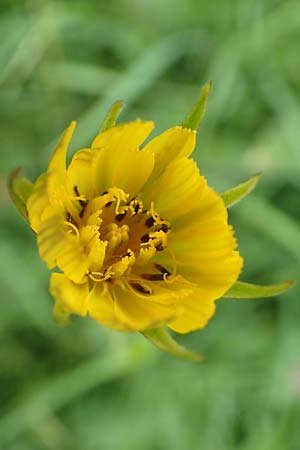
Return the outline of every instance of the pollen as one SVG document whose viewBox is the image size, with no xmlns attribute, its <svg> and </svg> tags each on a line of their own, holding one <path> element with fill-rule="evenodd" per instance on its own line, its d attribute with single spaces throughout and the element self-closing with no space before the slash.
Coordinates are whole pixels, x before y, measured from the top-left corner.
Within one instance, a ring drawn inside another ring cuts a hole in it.
<svg viewBox="0 0 300 450">
<path fill-rule="evenodd" d="M 161 266 L 152 262 L 157 252 L 163 252 L 167 247 L 167 236 L 171 231 L 170 223 L 159 216 L 152 203 L 149 210 L 145 208 L 142 200 L 137 197 L 130 199 L 129 194 L 118 188 L 112 188 L 89 202 L 80 194 L 78 187 L 74 187 L 74 191 L 76 195 L 75 199 L 78 203 L 80 223 L 69 213 L 67 222 L 74 235 L 80 236 L 83 251 L 90 257 L 91 263 L 86 275 L 96 282 L 107 282 L 114 284 L 126 283 L 140 294 L 151 295 L 152 289 L 145 282 L 146 280 L 154 282 L 164 282 L 166 277 L 170 272 Z M 98 256 L 95 249 L 99 250 Z"/>
</svg>

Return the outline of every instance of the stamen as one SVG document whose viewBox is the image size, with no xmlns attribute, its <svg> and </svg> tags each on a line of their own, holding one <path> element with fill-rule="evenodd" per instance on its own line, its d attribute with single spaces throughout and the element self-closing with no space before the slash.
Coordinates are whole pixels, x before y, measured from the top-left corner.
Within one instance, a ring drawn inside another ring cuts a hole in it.
<svg viewBox="0 0 300 450">
<path fill-rule="evenodd" d="M 150 228 L 154 225 L 155 221 L 153 217 L 151 215 L 145 222 L 146 227 L 149 228 Z"/>
<path fill-rule="evenodd" d="M 66 217 L 67 221 L 65 223 L 70 233 L 75 234 L 82 245 L 89 258 L 89 269 L 88 276 L 91 282 L 106 282 L 106 289 L 111 284 L 115 285 L 122 282 L 128 288 L 137 295 L 143 296 L 152 294 L 151 282 L 170 282 L 173 277 L 173 272 L 153 261 L 156 253 L 167 249 L 167 235 L 170 230 L 170 224 L 155 211 L 153 201 L 150 208 L 145 209 L 142 201 L 137 196 L 129 200 L 129 194 L 116 187 L 110 188 L 100 196 L 88 201 L 79 192 L 78 186 L 73 186 L 76 197 L 74 204 L 77 209 L 77 215 L 74 217 L 72 209 Z M 105 250 L 98 244 L 105 242 Z M 151 273 L 140 273 L 148 270 Z M 99 258 L 101 252 L 103 259 Z"/>
<path fill-rule="evenodd" d="M 148 286 L 140 284 L 141 283 L 135 282 L 129 282 L 130 286 L 135 290 L 143 294 L 147 295 L 151 295 L 152 293 L 152 291 Z"/>
<path fill-rule="evenodd" d="M 104 271 L 102 272 L 92 271 L 94 272 L 89 272 L 88 275 L 92 280 L 96 282 L 100 282 L 105 281 L 110 279 L 114 274 L 111 270 L 111 268 L 107 268 L 109 269 L 104 269 Z"/>
<path fill-rule="evenodd" d="M 154 263 L 154 267 L 158 270 L 163 274 L 171 275 L 171 273 L 163 266 L 157 263 Z"/>
<path fill-rule="evenodd" d="M 158 231 L 164 231 L 162 232 L 166 233 L 170 230 L 170 226 L 165 223 L 163 223 L 160 227 Z"/>
<path fill-rule="evenodd" d="M 143 208 L 143 202 L 140 200 L 136 199 L 132 199 L 129 203 L 129 205 L 128 205 L 133 215 L 136 215 L 142 212 Z"/>
<path fill-rule="evenodd" d="M 74 230 L 76 238 L 79 238 L 79 233 L 78 229 L 72 222 L 68 221 L 64 221 L 63 224 L 70 228 L 72 228 L 67 232 L 72 233 Z"/>
<path fill-rule="evenodd" d="M 129 239 L 129 229 L 128 225 L 122 225 L 120 228 L 116 223 L 112 223 L 108 225 L 108 232 L 105 234 L 104 239 L 108 241 L 108 245 L 107 247 L 108 251 L 113 252 L 120 244 L 128 241 Z"/>
<path fill-rule="evenodd" d="M 74 191 L 76 195 L 76 199 L 81 207 L 82 208 L 78 215 L 82 220 L 85 210 L 85 209 L 88 203 L 84 196 L 79 194 L 78 186 L 74 186 Z"/>
<path fill-rule="evenodd" d="M 69 213 L 67 213 L 67 222 L 73 223 L 75 226 L 74 221 L 72 215 Z"/>
<path fill-rule="evenodd" d="M 153 281 L 163 281 L 165 277 L 165 275 L 161 273 L 162 274 L 157 274 L 143 273 L 145 274 L 141 274 L 141 277 L 146 280 Z"/>
<path fill-rule="evenodd" d="M 77 197 L 76 200 L 78 200 L 79 204 L 83 207 L 85 207 L 87 203 L 87 202 L 84 197 L 84 196 L 80 194 L 77 186 L 74 186 L 74 190 Z"/>
<path fill-rule="evenodd" d="M 126 211 L 123 213 L 117 214 L 116 217 L 115 216 L 117 222 L 121 222 L 125 217 L 126 215 Z"/>
<path fill-rule="evenodd" d="M 126 256 L 122 258 L 117 262 L 113 264 L 112 263 L 111 269 L 114 273 L 114 277 L 115 276 L 119 278 L 126 274 L 129 269 L 129 268 L 133 266 L 135 261 L 135 255 L 133 251 L 129 249 L 128 248 L 127 256 Z"/>
</svg>

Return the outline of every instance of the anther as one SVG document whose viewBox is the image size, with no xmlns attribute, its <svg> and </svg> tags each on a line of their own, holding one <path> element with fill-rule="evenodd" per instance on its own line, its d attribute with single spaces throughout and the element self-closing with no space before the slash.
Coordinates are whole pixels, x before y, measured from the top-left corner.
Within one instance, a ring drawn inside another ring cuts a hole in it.
<svg viewBox="0 0 300 450">
<path fill-rule="evenodd" d="M 140 239 L 142 243 L 145 243 L 149 241 L 149 234 L 147 233 L 143 235 Z"/>
<path fill-rule="evenodd" d="M 163 251 L 165 248 L 162 242 L 160 242 L 156 245 L 155 246 L 155 247 L 158 252 Z"/>
<path fill-rule="evenodd" d="M 124 218 L 126 214 L 126 210 L 124 213 L 117 214 L 115 218 L 117 222 L 121 222 Z"/>
<path fill-rule="evenodd" d="M 67 217 L 66 218 L 67 222 L 74 223 L 74 221 L 71 214 L 69 213 L 67 213 Z"/>
<path fill-rule="evenodd" d="M 154 225 L 155 221 L 153 217 L 151 215 L 145 222 L 146 227 L 149 228 L 150 228 Z"/>
<path fill-rule="evenodd" d="M 159 229 L 158 231 L 164 231 L 162 232 L 166 233 L 170 230 L 170 226 L 169 226 L 165 223 L 163 223 Z"/>
<path fill-rule="evenodd" d="M 86 201 L 81 198 L 79 198 L 78 201 L 80 205 L 82 208 L 79 214 L 79 217 L 82 218 L 84 213 L 84 211 L 87 205 L 87 201 Z M 74 191 L 77 197 L 80 197 L 80 192 L 79 194 L 78 186 L 74 186 Z"/>
<path fill-rule="evenodd" d="M 141 277 L 146 280 L 153 281 L 163 281 L 165 277 L 164 278 L 164 274 L 156 274 L 144 273 L 146 274 L 141 274 Z"/>
<path fill-rule="evenodd" d="M 137 291 L 143 294 L 149 295 L 153 294 L 152 293 L 151 289 L 145 286 L 135 282 L 130 282 L 130 286 Z"/>
<path fill-rule="evenodd" d="M 166 268 L 161 265 L 157 263 L 154 263 L 154 267 L 163 274 L 171 275 L 171 274 Z"/>
</svg>

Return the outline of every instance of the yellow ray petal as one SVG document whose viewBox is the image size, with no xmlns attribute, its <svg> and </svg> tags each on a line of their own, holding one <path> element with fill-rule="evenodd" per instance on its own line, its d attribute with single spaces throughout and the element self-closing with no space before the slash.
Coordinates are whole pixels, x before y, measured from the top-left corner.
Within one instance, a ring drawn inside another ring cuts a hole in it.
<svg viewBox="0 0 300 450">
<path fill-rule="evenodd" d="M 142 331 L 146 329 L 160 327 L 178 315 L 177 304 L 177 298 L 173 297 L 171 291 L 168 297 L 164 294 L 152 295 L 148 296 L 137 293 L 133 290 L 123 290 L 118 287 L 114 289 L 115 310 L 116 316 L 120 322 L 124 324 L 131 330 Z"/>
<path fill-rule="evenodd" d="M 117 330 L 124 331 L 131 331 L 131 328 L 130 328 L 118 320 L 116 316 L 114 306 L 114 302 L 108 289 L 106 284 L 95 283 L 93 288 L 90 292 L 88 296 L 88 311 L 91 317 L 103 325 Z"/>
<path fill-rule="evenodd" d="M 137 121 L 117 125 L 97 135 L 92 144 L 92 149 L 99 148 L 110 148 L 111 152 L 114 154 L 120 155 L 124 149 L 138 149 L 148 136 L 154 127 L 154 123 L 151 121 L 147 121 L 135 120 Z"/>
<path fill-rule="evenodd" d="M 209 227 L 211 222 L 219 221 L 220 223 L 227 224 L 228 218 L 227 210 L 222 199 L 218 193 L 208 186 L 204 177 L 201 177 L 202 181 L 198 182 L 202 184 L 203 188 L 201 191 L 200 195 L 194 197 L 193 204 L 190 204 L 189 211 L 187 206 L 183 206 L 182 213 L 177 215 L 172 222 L 172 230 L 189 230 L 191 226 L 199 224 L 205 224 Z"/>
<path fill-rule="evenodd" d="M 70 185 L 74 188 L 76 187 L 79 194 L 84 196 L 87 199 L 93 198 L 96 190 L 93 181 L 92 168 L 95 157 L 95 152 L 90 149 L 82 149 L 84 150 L 77 151 L 73 157 L 71 162 L 67 170 L 68 176 L 70 181 Z"/>
<path fill-rule="evenodd" d="M 153 122 L 142 122 L 138 121 L 113 127 L 99 134 L 95 139 L 92 145 L 92 149 L 84 149 L 77 152 L 72 159 L 67 171 L 71 188 L 77 187 L 79 193 L 89 199 L 96 195 L 100 195 L 110 187 L 117 186 L 118 181 L 123 184 L 124 188 L 130 189 L 135 180 L 135 176 L 130 176 L 130 184 L 126 178 L 129 170 L 134 171 L 138 167 L 142 169 L 140 174 L 136 177 L 137 191 L 144 183 L 143 177 L 147 179 L 152 170 L 153 162 L 153 158 L 151 154 L 143 155 L 136 151 L 141 143 L 145 140 L 153 127 Z"/>
<path fill-rule="evenodd" d="M 67 211 L 73 215 L 73 217 L 79 220 L 78 213 L 78 206 L 74 201 L 75 193 L 72 186 L 70 184 L 69 178 L 66 169 L 66 156 L 68 147 L 76 126 L 76 122 L 73 121 L 65 131 L 62 136 L 50 160 L 47 171 L 48 175 L 47 180 L 47 190 L 49 198 L 51 204 L 64 206 Z"/>
<path fill-rule="evenodd" d="M 199 329 L 203 328 L 207 323 L 210 318 L 214 315 L 215 311 L 215 303 L 213 299 L 202 297 L 202 293 L 196 289 L 191 295 L 186 297 L 181 300 L 182 312 L 180 316 L 172 322 L 168 324 L 168 327 L 175 331 L 179 333 L 187 333 Z"/>
<path fill-rule="evenodd" d="M 187 129 L 180 126 L 176 126 L 167 130 L 160 135 L 153 139 L 144 147 L 144 151 L 148 151 L 154 154 L 155 158 L 155 164 L 152 175 L 151 180 L 155 180 L 160 175 L 161 175 L 168 165 L 177 158 L 189 156 L 193 152 L 196 141 L 196 132 L 193 130 Z"/>
<path fill-rule="evenodd" d="M 212 259 L 209 260 L 204 258 L 198 260 L 198 264 L 178 264 L 177 269 L 182 276 L 196 284 L 201 295 L 211 299 L 216 299 L 221 298 L 224 294 L 236 281 L 241 271 L 243 261 L 238 252 L 232 252 L 230 255 Z"/>
<path fill-rule="evenodd" d="M 82 283 L 88 270 L 88 260 L 82 248 L 77 235 L 73 233 L 74 227 L 68 226 L 63 208 L 55 207 L 51 207 L 45 211 L 44 216 L 47 214 L 40 227 L 38 233 L 38 244 L 40 256 L 46 263 L 50 269 L 57 266 L 75 283 Z"/>
<path fill-rule="evenodd" d="M 42 216 L 45 210 L 49 205 L 49 200 L 47 190 L 47 179 L 48 175 L 44 172 L 37 180 L 34 185 L 33 191 L 29 198 L 28 198 L 26 206 L 28 214 L 29 221 L 32 228 L 36 233 L 41 225 Z"/>
<path fill-rule="evenodd" d="M 200 176 L 199 170 L 196 164 L 193 160 L 186 158 L 178 158 L 169 164 L 164 172 L 152 186 L 145 198 L 146 205 L 154 201 L 155 207 L 163 217 L 166 217 L 172 221 L 179 216 L 183 216 L 196 208 L 201 200 L 202 194 L 207 184 L 205 179 Z"/>
<path fill-rule="evenodd" d="M 60 322 L 64 322 L 70 314 L 77 314 L 83 316 L 87 314 L 87 309 L 88 283 L 79 285 L 74 283 L 63 274 L 56 273 L 52 273 L 50 280 L 50 287 L 49 289 L 51 294 L 55 300 L 54 314 L 56 319 Z"/>
<path fill-rule="evenodd" d="M 179 233 L 170 234 L 169 244 L 177 264 L 177 272 L 188 280 L 198 285 L 199 291 L 203 296 L 214 299 L 221 297 L 236 281 L 240 273 L 243 263 L 242 259 L 237 251 L 235 251 L 236 243 L 230 227 L 226 224 L 218 224 L 218 227 L 212 224 L 211 230 L 204 228 L 200 225 L 191 229 L 189 234 L 183 232 Z"/>
<path fill-rule="evenodd" d="M 185 278 L 190 281 L 197 284 L 203 297 L 211 299 L 216 299 L 222 296 L 231 286 L 237 279 L 241 270 L 243 262 L 239 254 L 236 250 L 236 242 L 234 238 L 232 228 L 227 222 L 227 211 L 221 198 L 211 189 L 206 184 L 199 199 L 195 199 L 195 207 L 190 212 L 176 218 L 172 223 L 172 231 L 168 238 L 168 245 L 174 255 L 177 265 L 177 272 Z"/>
<path fill-rule="evenodd" d="M 91 182 L 94 184 L 96 190 L 95 195 L 101 195 L 103 192 L 112 187 L 118 187 L 129 193 L 133 196 L 139 193 L 152 171 L 154 163 L 154 159 L 151 153 L 137 150 L 141 144 L 142 144 L 153 128 L 153 122 L 143 122 L 137 119 L 137 121 L 113 127 L 104 132 L 99 134 L 95 139 L 92 146 L 96 154 L 93 166 L 93 174 Z"/>
<path fill-rule="evenodd" d="M 66 169 L 66 157 L 68 146 L 73 134 L 76 127 L 76 123 L 74 120 L 64 132 L 56 148 L 53 153 L 48 166 L 48 172 L 56 172 L 60 177 L 64 178 Z"/>
<path fill-rule="evenodd" d="M 93 168 L 93 183 L 96 189 L 96 195 L 101 195 L 102 193 L 110 188 L 117 187 L 128 193 L 133 197 L 139 193 L 144 185 L 147 181 L 153 169 L 154 161 L 154 157 L 150 152 L 135 150 L 125 146 L 120 152 L 118 152 L 113 150 L 109 147 L 97 151 Z"/>
</svg>

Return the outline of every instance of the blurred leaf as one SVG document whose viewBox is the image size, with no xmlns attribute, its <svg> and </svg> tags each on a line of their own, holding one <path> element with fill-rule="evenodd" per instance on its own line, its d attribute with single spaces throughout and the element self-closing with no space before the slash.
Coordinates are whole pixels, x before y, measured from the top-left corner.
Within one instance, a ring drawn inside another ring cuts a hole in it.
<svg viewBox="0 0 300 450">
<path fill-rule="evenodd" d="M 177 343 L 168 333 L 165 329 L 161 328 L 155 328 L 157 329 L 152 329 L 141 332 L 148 340 L 158 348 L 163 351 L 179 358 L 185 359 L 187 360 L 199 362 L 203 360 L 203 357 L 199 354 L 189 350 L 182 346 Z"/>
<path fill-rule="evenodd" d="M 284 248 L 300 263 L 300 228 L 299 224 L 295 218 L 287 214 L 281 209 L 271 204 L 266 200 L 256 195 L 253 195 L 248 198 L 247 202 L 240 204 L 235 213 L 245 222 L 265 234 L 267 237 L 272 239 Z"/>
<path fill-rule="evenodd" d="M 37 424 L 42 420 L 48 416 L 50 411 L 53 412 L 58 410 L 72 401 L 79 396 L 91 390 L 96 387 L 113 380 L 121 378 L 136 367 L 144 357 L 136 347 L 127 350 L 123 348 L 111 355 L 96 357 L 82 363 L 72 369 L 54 376 L 50 376 L 43 381 L 43 386 L 35 386 L 31 393 L 28 392 L 24 399 L 16 405 L 0 419 L 0 428 L 1 444 L 7 443 L 16 438 L 17 435 L 25 431 L 27 427 Z"/>
</svg>

